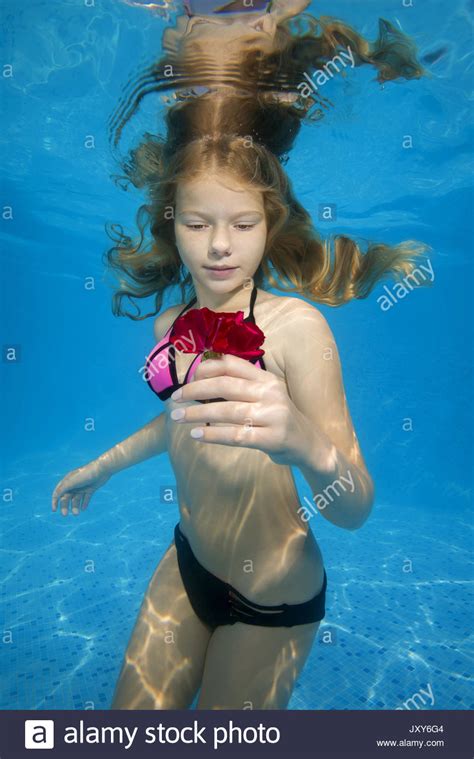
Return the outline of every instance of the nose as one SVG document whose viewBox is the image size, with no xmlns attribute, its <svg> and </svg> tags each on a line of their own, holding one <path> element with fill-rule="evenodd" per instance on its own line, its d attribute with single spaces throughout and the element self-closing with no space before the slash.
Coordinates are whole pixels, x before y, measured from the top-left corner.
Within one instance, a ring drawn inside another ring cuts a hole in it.
<svg viewBox="0 0 474 759">
<path fill-rule="evenodd" d="M 220 225 L 215 227 L 210 239 L 210 249 L 211 253 L 216 253 L 220 255 L 230 255 L 230 236 L 226 227 Z"/>
</svg>

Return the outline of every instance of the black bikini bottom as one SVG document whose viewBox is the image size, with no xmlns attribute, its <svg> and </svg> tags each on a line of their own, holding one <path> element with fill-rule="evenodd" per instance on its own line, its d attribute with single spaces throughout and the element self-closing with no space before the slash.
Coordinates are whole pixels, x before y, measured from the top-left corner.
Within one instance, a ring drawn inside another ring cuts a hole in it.
<svg viewBox="0 0 474 759">
<path fill-rule="evenodd" d="M 195 612 L 203 622 L 212 628 L 242 622 L 253 625 L 277 627 L 282 626 L 289 627 L 319 621 L 325 617 L 325 602 L 327 579 L 325 569 L 322 590 L 308 601 L 296 604 L 283 604 L 275 606 L 267 606 L 258 604 L 249 600 L 229 584 L 221 580 L 203 567 L 196 558 L 187 539 L 176 524 L 174 537 L 180 574 L 190 602 Z"/>
</svg>

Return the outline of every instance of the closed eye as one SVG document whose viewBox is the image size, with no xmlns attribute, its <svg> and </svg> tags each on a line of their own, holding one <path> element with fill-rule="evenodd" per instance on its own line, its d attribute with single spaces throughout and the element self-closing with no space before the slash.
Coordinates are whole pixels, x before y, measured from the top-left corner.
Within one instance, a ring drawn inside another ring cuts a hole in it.
<svg viewBox="0 0 474 759">
<path fill-rule="evenodd" d="M 240 231 L 246 231 L 254 228 L 255 224 L 251 223 L 245 224 L 244 223 L 234 225 Z M 196 224 L 186 224 L 187 228 L 196 231 L 200 231 L 208 226 L 204 224 L 194 223 Z"/>
</svg>

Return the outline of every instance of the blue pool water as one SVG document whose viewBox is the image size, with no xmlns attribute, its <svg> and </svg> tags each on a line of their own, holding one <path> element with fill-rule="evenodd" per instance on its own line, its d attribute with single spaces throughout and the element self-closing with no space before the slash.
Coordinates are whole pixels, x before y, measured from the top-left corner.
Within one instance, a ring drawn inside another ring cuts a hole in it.
<svg viewBox="0 0 474 759">
<path fill-rule="evenodd" d="M 179 508 L 162 495 L 175 484 L 166 455 L 115 475 L 94 497 L 86 513 L 65 519 L 51 512 L 51 492 L 61 477 L 139 429 L 164 408 L 137 373 L 153 342 L 152 319 L 137 323 L 113 317 L 100 257 L 109 244 L 104 232 L 105 221 L 119 222 L 133 230 L 140 194 L 122 192 L 109 179 L 116 170 L 107 142 L 106 123 L 131 72 L 154 59 L 165 22 L 144 10 L 109 0 L 92 7 L 67 0 L 22 4 L 5 0 L 5 61 L 13 64 L 13 76 L 3 78 L 2 178 L 4 206 L 11 206 L 13 217 L 2 220 L 2 399 L 1 620 L 1 709 L 108 709 L 123 656 L 146 586 L 171 539 Z M 318 2 L 309 11 L 339 16 L 373 39 L 379 16 L 400 24 L 429 58 L 430 79 L 377 85 L 373 71 L 356 69 L 343 80 L 328 83 L 327 95 L 336 105 L 319 125 L 305 126 L 286 166 L 297 194 L 324 235 L 334 232 L 392 243 L 415 238 L 430 244 L 435 286 L 412 292 L 385 312 L 381 308 L 382 285 L 367 299 L 336 309 L 321 307 L 336 337 L 342 361 L 347 398 L 364 457 L 376 485 L 376 503 L 369 521 L 355 533 L 339 529 L 319 516 L 310 522 L 323 552 L 328 578 L 327 611 L 312 651 L 289 704 L 289 709 L 472 709 L 472 531 L 471 490 L 472 450 L 472 185 L 472 66 L 470 2 L 431 0 L 406 9 L 402 2 L 334 0 L 325 7 Z M 125 132 L 125 143 L 157 129 L 159 100 L 150 96 Z M 319 209 L 330 203 L 336 208 L 333 221 L 319 219 Z M 295 469 L 301 500 L 312 493 Z M 16 362 L 6 358 L 9 346 L 16 346 Z M 86 278 L 94 278 L 94 289 L 84 288 Z M 401 147 L 408 134 L 414 147 Z M 178 302 L 176 291 L 165 303 Z"/>
</svg>

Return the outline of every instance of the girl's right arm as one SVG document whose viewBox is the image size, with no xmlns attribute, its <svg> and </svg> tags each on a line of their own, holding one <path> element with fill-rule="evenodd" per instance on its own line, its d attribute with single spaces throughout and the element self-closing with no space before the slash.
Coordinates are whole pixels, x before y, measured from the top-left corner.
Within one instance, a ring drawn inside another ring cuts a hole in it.
<svg viewBox="0 0 474 759">
<path fill-rule="evenodd" d="M 106 482 L 113 474 L 167 450 L 166 425 L 166 413 L 165 411 L 142 428 L 98 457 L 90 463 L 67 474 L 58 484 L 53 492 L 52 501 L 52 511 L 56 512 L 59 501 L 62 514 L 67 516 L 71 504 L 73 514 L 77 515 L 81 510 L 85 510 L 94 492 Z M 154 322 L 154 334 L 157 344 L 166 333 L 184 304 L 180 304 L 169 308 L 163 313 L 158 315 Z"/>
<path fill-rule="evenodd" d="M 167 452 L 165 421 L 165 411 L 139 430 L 98 457 L 97 461 L 102 472 L 109 476 L 156 455 Z"/>
<path fill-rule="evenodd" d="M 135 433 L 113 447 L 88 464 L 72 471 L 60 481 L 53 492 L 52 501 L 52 511 L 56 512 L 59 501 L 62 514 L 67 516 L 71 504 L 73 514 L 77 515 L 80 511 L 86 509 L 93 494 L 97 489 L 107 482 L 112 475 L 124 469 L 161 453 L 167 451 L 165 421 L 164 412 Z"/>
</svg>

